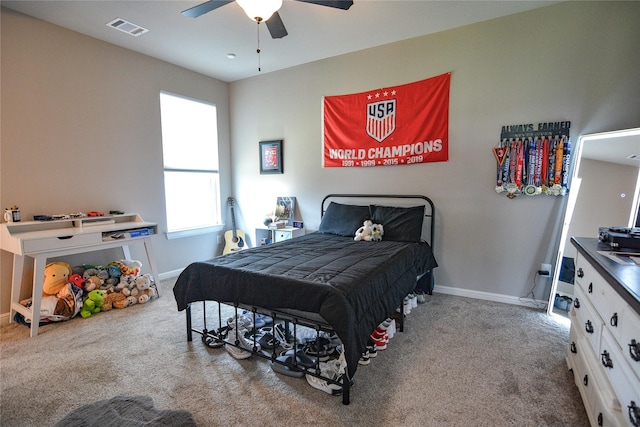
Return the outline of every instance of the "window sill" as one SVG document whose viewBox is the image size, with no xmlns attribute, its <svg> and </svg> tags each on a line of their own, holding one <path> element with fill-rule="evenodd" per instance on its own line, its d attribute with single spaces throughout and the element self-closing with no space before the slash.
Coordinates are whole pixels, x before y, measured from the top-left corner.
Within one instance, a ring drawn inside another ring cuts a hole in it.
<svg viewBox="0 0 640 427">
<path fill-rule="evenodd" d="M 205 227 L 190 229 L 183 230 L 169 231 L 165 233 L 167 240 L 171 240 L 180 238 L 193 236 L 207 234 L 217 232 L 223 229 L 225 225 L 221 224 L 217 225 Z"/>
</svg>

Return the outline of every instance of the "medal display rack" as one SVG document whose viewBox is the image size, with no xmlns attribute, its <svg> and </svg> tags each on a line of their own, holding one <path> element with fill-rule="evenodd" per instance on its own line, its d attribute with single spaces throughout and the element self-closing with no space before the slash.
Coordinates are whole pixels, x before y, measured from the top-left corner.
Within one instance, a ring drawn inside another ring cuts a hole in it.
<svg viewBox="0 0 640 427">
<path fill-rule="evenodd" d="M 496 193 L 503 194 L 512 199 L 519 195 L 535 196 L 539 195 L 564 196 L 569 192 L 568 183 L 571 164 L 571 144 L 569 136 L 569 130 L 570 122 L 557 122 L 562 126 L 548 126 L 537 125 L 544 130 L 534 131 L 532 125 L 520 125 L 516 127 L 505 126 L 501 135 L 501 142 L 493 150 L 497 165 L 497 182 L 495 188 Z M 516 128 L 516 131 L 509 131 L 509 128 Z"/>
</svg>

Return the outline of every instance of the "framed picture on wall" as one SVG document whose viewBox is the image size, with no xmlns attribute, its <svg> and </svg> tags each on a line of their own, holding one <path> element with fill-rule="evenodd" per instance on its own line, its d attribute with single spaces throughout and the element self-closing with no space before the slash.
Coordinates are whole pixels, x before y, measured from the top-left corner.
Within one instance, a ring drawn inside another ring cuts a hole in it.
<svg viewBox="0 0 640 427">
<path fill-rule="evenodd" d="M 260 174 L 283 174 L 283 169 L 282 140 L 275 140 L 271 141 L 259 141 L 260 161 Z"/>
</svg>

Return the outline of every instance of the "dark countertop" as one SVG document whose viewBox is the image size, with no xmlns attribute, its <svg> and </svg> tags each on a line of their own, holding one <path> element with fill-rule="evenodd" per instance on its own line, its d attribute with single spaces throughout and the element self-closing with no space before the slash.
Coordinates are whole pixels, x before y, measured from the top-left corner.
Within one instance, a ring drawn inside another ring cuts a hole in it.
<svg viewBox="0 0 640 427">
<path fill-rule="evenodd" d="M 640 313 L 640 266 L 628 265 L 622 265 L 609 258 L 598 253 L 598 251 L 609 251 L 610 247 L 599 242 L 598 238 L 586 238 L 572 237 L 571 242 L 577 249 L 580 254 L 586 257 L 595 268 L 621 297 L 638 313 Z"/>
</svg>

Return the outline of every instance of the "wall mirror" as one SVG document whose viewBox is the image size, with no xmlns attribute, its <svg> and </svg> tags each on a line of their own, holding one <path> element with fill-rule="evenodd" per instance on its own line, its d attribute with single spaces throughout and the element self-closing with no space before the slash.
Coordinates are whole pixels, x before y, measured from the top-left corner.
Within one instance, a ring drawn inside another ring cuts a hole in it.
<svg viewBox="0 0 640 427">
<path fill-rule="evenodd" d="M 547 312 L 567 316 L 573 300 L 573 279 L 575 260 L 577 251 L 570 241 L 570 237 L 588 237 L 597 238 L 599 227 L 625 226 L 640 227 L 639 209 L 640 199 L 640 128 L 581 136 L 577 144 L 570 189 L 554 272 Z"/>
</svg>

